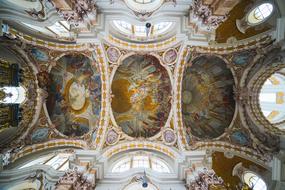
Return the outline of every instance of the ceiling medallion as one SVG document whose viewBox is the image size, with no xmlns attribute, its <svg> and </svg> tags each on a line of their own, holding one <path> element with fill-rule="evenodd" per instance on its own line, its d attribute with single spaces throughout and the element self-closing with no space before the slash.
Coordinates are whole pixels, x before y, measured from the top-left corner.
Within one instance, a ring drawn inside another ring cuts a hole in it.
<svg viewBox="0 0 285 190">
<path fill-rule="evenodd" d="M 176 61 L 178 57 L 178 53 L 176 49 L 172 48 L 168 49 L 168 50 L 164 52 L 163 56 L 163 60 L 165 64 L 170 65 L 174 64 Z"/>
<path fill-rule="evenodd" d="M 115 47 L 109 47 L 107 50 L 107 58 L 109 62 L 114 64 L 117 63 L 117 62 L 119 59 L 121 55 L 121 53 L 119 49 Z"/>
<path fill-rule="evenodd" d="M 163 142 L 167 145 L 173 145 L 176 141 L 177 137 L 174 131 L 173 130 L 173 129 L 168 128 L 164 130 L 162 135 L 163 137 Z"/>
<path fill-rule="evenodd" d="M 175 7 L 176 3 L 176 0 L 124 0 L 127 6 L 133 11 L 136 16 L 142 19 L 145 19 L 149 17 L 165 3 L 169 2 L 173 2 Z"/>
<path fill-rule="evenodd" d="M 108 130 L 106 139 L 106 143 L 109 145 L 113 145 L 117 143 L 119 140 L 119 136 L 118 132 L 113 129 L 109 129 L 111 130 Z"/>
</svg>

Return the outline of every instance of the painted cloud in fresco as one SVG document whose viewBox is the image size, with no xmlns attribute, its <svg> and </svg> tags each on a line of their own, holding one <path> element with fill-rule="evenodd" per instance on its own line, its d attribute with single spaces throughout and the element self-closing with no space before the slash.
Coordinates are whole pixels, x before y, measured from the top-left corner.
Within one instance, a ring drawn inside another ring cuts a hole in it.
<svg viewBox="0 0 285 190">
<path fill-rule="evenodd" d="M 171 83 L 167 72 L 160 64 L 158 59 L 152 56 L 134 55 L 125 59 L 116 72 L 112 84 L 112 107 L 115 119 L 117 123 L 127 135 L 134 137 L 145 137 L 145 138 L 153 136 L 158 133 L 163 126 L 164 126 L 169 114 L 171 106 L 170 102 L 171 88 Z"/>
<path fill-rule="evenodd" d="M 49 60 L 49 57 L 45 51 L 44 53 L 44 51 L 37 48 L 32 48 L 31 51 L 31 53 L 36 60 L 45 62 Z"/>
<path fill-rule="evenodd" d="M 86 133 L 91 129 L 91 126 L 96 126 L 98 122 L 101 108 L 101 82 L 100 75 L 94 66 L 91 66 L 91 60 L 80 54 L 75 55 L 67 55 L 58 60 L 58 64 L 50 71 L 51 79 L 51 84 L 49 90 L 49 95 L 47 103 L 48 112 L 53 123 L 60 132 L 68 136 L 81 136 Z"/>
<path fill-rule="evenodd" d="M 182 110 L 183 120 L 187 133 L 203 139 L 209 139 L 216 138 L 223 134 L 225 130 L 230 124 L 234 115 L 235 105 L 233 97 L 233 88 L 234 80 L 231 71 L 226 67 L 226 63 L 221 59 L 213 56 L 202 56 L 194 60 L 192 66 L 187 66 L 184 72 L 182 88 Z"/>
</svg>

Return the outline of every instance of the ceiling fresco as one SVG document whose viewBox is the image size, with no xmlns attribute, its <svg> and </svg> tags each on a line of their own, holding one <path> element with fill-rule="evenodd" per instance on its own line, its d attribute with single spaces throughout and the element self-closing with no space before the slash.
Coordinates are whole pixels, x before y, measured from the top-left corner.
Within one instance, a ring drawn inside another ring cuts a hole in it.
<svg viewBox="0 0 285 190">
<path fill-rule="evenodd" d="M 79 54 L 72 54 L 64 56 L 58 60 L 58 64 L 50 71 L 51 79 L 51 84 L 49 90 L 48 88 L 49 94 L 47 104 L 48 111 L 52 122 L 61 133 L 68 136 L 81 136 L 89 131 L 91 127 L 96 125 L 99 119 L 101 104 L 101 82 L 100 75 L 96 68 L 93 65 L 91 60 L 83 55 Z"/>
<path fill-rule="evenodd" d="M 175 0 L 125 0 L 121 1 L 89 0 L 33 0 L 39 2 L 39 7 L 14 7 L 11 2 L 28 0 L 0 0 L 0 17 L 2 28 L 0 35 L 0 83 L 14 73 L 11 65 L 19 65 L 19 85 L 25 89 L 25 99 L 22 104 L 16 102 L 5 105 L 0 104 L 0 169 L 0 190 L 2 184 L 9 185 L 33 178 L 43 187 L 51 189 L 64 182 L 63 178 L 73 172 L 88 177 L 84 182 L 92 183 L 92 189 L 124 189 L 130 181 L 143 179 L 163 189 L 192 189 L 193 182 L 202 188 L 205 182 L 216 183 L 214 179 L 221 182 L 214 185 L 207 185 L 210 189 L 224 186 L 228 189 L 246 189 L 239 166 L 248 169 L 269 182 L 266 189 L 271 189 L 278 181 L 273 179 L 285 165 L 283 152 L 285 132 L 266 120 L 259 103 L 260 90 L 268 76 L 285 67 L 285 37 L 278 34 L 283 34 L 285 8 L 282 0 L 268 1 L 273 9 L 265 11 L 269 16 L 262 18 L 260 24 L 250 25 L 248 13 L 258 16 L 262 1 L 246 0 L 193 0 L 189 1 Z M 55 168 L 47 164 L 51 159 L 43 161 L 45 155 L 57 156 L 63 153 L 72 156 Z M 147 7 L 159 2 L 156 8 L 147 12 L 132 9 L 127 2 L 135 2 Z M 0 84 L 0 97 L 19 95 L 20 91 L 13 94 L 4 93 Z M 152 173 L 153 167 L 170 170 L 168 172 Z M 128 162 L 121 162 L 120 157 L 132 156 Z M 34 159 L 40 158 L 42 166 L 35 163 Z M 161 158 L 163 162 L 153 162 L 155 157 Z M 113 168 L 120 166 L 121 175 Z M 14 124 L 16 112 L 19 122 Z M 278 91 L 278 100 L 284 98 Z M 147 161 L 151 161 L 150 166 L 146 166 Z M 22 164 L 29 164 L 26 169 Z M 3 74 L 5 67 L 9 69 Z M 146 155 L 140 154 L 142 150 Z"/>
<path fill-rule="evenodd" d="M 165 124 L 167 120 L 171 107 L 170 97 L 171 93 L 171 83 L 166 69 L 162 66 L 161 66 L 159 61 L 156 57 L 149 55 L 132 55 L 124 60 L 115 73 L 112 85 L 112 106 L 114 117 L 117 123 L 126 134 L 132 137 L 151 137 L 158 133 Z"/>
<path fill-rule="evenodd" d="M 220 58 L 213 56 L 202 56 L 194 59 L 192 66 L 188 65 L 185 70 L 184 73 L 182 85 L 182 112 L 184 125 L 186 126 L 186 130 L 188 134 L 190 133 L 195 136 L 202 139 L 209 139 L 216 138 L 223 134 L 225 130 L 230 124 L 233 118 L 235 107 L 235 102 L 233 98 L 233 88 L 234 80 L 231 72 L 227 67 L 225 62 Z"/>
</svg>

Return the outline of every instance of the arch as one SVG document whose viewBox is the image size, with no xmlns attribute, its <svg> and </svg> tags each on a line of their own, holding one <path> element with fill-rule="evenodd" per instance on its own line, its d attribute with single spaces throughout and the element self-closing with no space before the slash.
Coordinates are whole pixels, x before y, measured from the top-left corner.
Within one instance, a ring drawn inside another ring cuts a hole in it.
<svg viewBox="0 0 285 190">
<path fill-rule="evenodd" d="M 104 152 L 102 154 L 102 158 L 109 158 L 121 152 L 135 150 L 139 150 L 137 149 L 143 150 L 141 149 L 156 151 L 161 153 L 171 158 L 172 159 L 177 159 L 181 157 L 181 156 L 178 151 L 170 147 L 159 143 L 144 141 L 133 141 L 131 142 L 127 142 L 118 144 L 114 146 L 106 148 Z"/>
</svg>

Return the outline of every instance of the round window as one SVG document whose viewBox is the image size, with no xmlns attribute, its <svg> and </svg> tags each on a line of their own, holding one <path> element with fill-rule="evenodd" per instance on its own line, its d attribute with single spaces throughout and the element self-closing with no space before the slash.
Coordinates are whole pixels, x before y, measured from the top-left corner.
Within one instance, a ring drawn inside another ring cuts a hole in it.
<svg viewBox="0 0 285 190">
<path fill-rule="evenodd" d="M 250 24 L 259 24 L 264 21 L 272 14 L 273 10 L 273 5 L 270 3 L 263 3 L 252 10 L 249 14 L 247 19 Z"/>
<path fill-rule="evenodd" d="M 285 76 L 282 74 L 285 70 L 285 69 L 281 69 L 269 77 L 263 84 L 259 94 L 259 105 L 263 115 L 271 124 L 279 125 L 277 126 L 281 129 L 285 129 L 285 124 L 284 126 L 285 118 Z"/>
<path fill-rule="evenodd" d="M 256 175 L 255 173 L 251 172 L 247 172 L 243 175 L 243 179 L 246 184 L 253 190 L 267 190 L 267 188 L 266 184 L 263 179 Z"/>
</svg>

